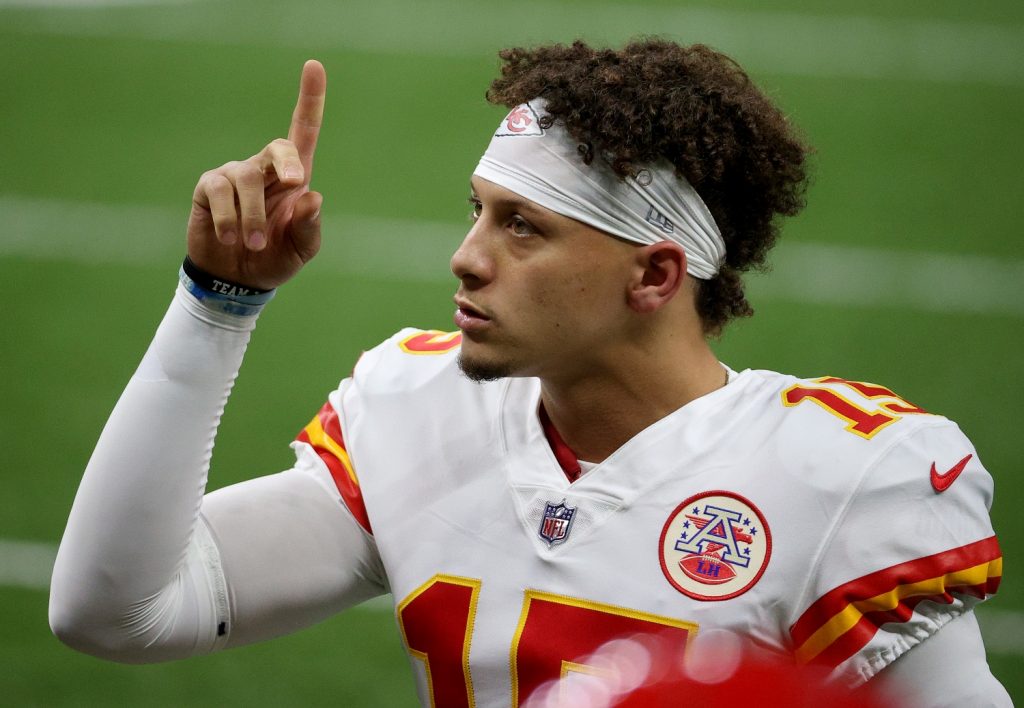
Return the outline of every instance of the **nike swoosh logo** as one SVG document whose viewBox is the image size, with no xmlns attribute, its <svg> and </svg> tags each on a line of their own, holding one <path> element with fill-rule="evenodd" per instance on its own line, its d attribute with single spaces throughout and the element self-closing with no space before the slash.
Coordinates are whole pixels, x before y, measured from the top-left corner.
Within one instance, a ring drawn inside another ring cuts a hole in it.
<svg viewBox="0 0 1024 708">
<path fill-rule="evenodd" d="M 946 491 L 955 481 L 964 469 L 969 461 L 973 457 L 973 453 L 967 455 L 945 473 L 940 474 L 937 470 L 934 461 L 931 466 L 930 475 L 931 484 L 936 492 L 939 493 Z"/>
</svg>

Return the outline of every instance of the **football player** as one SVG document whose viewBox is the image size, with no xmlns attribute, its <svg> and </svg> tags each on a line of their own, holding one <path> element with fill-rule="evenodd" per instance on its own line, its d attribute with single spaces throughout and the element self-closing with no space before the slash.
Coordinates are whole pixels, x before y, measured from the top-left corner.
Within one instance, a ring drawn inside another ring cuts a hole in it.
<svg viewBox="0 0 1024 708">
<path fill-rule="evenodd" d="M 582 676 L 608 676 L 607 647 L 622 649 L 610 669 L 641 655 L 635 647 L 660 647 L 629 674 L 632 688 L 658 686 L 659 657 L 692 656 L 713 672 L 727 657 L 693 638 L 725 634 L 757 650 L 826 671 L 831 687 L 883 687 L 922 705 L 1004 706 L 1010 699 L 989 671 L 973 608 L 998 588 L 1002 557 L 988 517 L 993 482 L 958 426 L 881 386 L 834 377 L 806 379 L 760 370 L 734 371 L 715 357 L 707 342 L 732 318 L 751 314 L 740 275 L 763 262 L 785 217 L 803 206 L 807 148 L 782 113 L 732 60 L 708 48 L 647 39 L 613 51 L 578 43 L 509 50 L 488 99 L 508 108 L 471 178 L 472 226 L 450 263 L 458 282 L 453 332 L 404 329 L 363 356 L 294 441 L 294 468 L 203 495 L 217 426 L 260 310 L 319 250 L 321 194 L 309 189 L 327 83 L 322 65 L 307 61 L 288 138 L 204 174 L 196 185 L 179 288 L 153 341 L 102 433 L 76 498 L 54 571 L 49 618 L 56 634 L 72 647 L 114 660 L 143 663 L 200 654 L 292 632 L 371 597 L 390 592 L 423 703 L 442 706 L 548 704 L 562 700 Z"/>
</svg>

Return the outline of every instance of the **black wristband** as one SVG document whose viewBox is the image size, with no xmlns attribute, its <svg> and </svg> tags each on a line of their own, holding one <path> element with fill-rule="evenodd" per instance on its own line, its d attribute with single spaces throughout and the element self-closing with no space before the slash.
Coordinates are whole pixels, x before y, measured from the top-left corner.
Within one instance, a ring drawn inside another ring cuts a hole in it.
<svg viewBox="0 0 1024 708">
<path fill-rule="evenodd" d="M 246 298 L 256 296 L 265 295 L 274 289 L 261 289 L 228 281 L 210 274 L 200 268 L 186 255 L 182 264 L 182 270 L 197 286 L 212 293 L 231 298 L 236 297 Z"/>
</svg>

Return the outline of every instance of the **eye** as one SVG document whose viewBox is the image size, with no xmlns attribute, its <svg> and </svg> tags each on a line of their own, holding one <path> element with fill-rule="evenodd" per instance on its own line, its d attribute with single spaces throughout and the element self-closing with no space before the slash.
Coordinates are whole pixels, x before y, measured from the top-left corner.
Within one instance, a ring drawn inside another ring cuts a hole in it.
<svg viewBox="0 0 1024 708">
<path fill-rule="evenodd" d="M 480 200 L 474 196 L 470 196 L 467 200 L 471 207 L 471 210 L 469 216 L 470 221 L 476 221 L 479 217 L 482 211 L 482 204 Z"/>
<path fill-rule="evenodd" d="M 533 235 L 536 233 L 536 229 L 528 222 L 520 216 L 514 214 L 509 221 L 509 227 L 516 236 L 524 237 Z"/>
</svg>

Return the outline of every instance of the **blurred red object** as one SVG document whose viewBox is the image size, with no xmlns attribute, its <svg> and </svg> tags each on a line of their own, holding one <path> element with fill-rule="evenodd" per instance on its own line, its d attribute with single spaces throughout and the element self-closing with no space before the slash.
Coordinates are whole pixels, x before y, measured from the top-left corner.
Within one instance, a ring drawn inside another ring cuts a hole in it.
<svg viewBox="0 0 1024 708">
<path fill-rule="evenodd" d="M 666 648 L 670 645 L 653 634 L 613 640 L 588 657 L 567 667 L 561 680 L 542 685 L 525 704 L 528 708 L 677 708 L 681 706 L 706 708 L 882 708 L 889 703 L 865 686 L 854 690 L 827 678 L 827 672 L 816 667 L 798 666 L 790 659 L 755 650 L 732 633 L 711 632 L 690 642 L 684 657 Z"/>
</svg>

